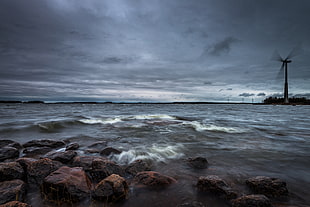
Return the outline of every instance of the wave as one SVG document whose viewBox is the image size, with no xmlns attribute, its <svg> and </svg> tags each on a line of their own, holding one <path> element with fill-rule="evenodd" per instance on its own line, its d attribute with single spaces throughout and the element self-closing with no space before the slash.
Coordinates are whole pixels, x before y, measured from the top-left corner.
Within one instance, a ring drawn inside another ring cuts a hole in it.
<svg viewBox="0 0 310 207">
<path fill-rule="evenodd" d="M 141 160 L 139 159 L 158 162 L 164 162 L 168 159 L 176 159 L 180 158 L 185 155 L 181 152 L 183 145 L 179 144 L 176 145 L 170 145 L 166 146 L 162 145 L 153 145 L 149 147 L 143 148 L 132 149 L 127 151 L 124 151 L 120 154 L 116 155 L 113 155 L 109 158 L 120 164 L 125 165 L 129 164 L 135 161 L 136 160 Z"/>
<path fill-rule="evenodd" d="M 105 119 L 95 118 L 83 119 L 77 120 L 80 122 L 84 124 L 92 124 L 90 125 L 95 124 L 114 124 L 120 122 L 122 122 L 122 119 L 118 117 L 114 117 L 116 118 L 109 118 Z"/>
<path fill-rule="evenodd" d="M 195 130 L 199 132 L 204 131 L 224 132 L 227 133 L 243 133 L 247 131 L 247 130 L 235 127 L 226 127 L 218 126 L 211 124 L 207 124 L 201 123 L 197 121 L 194 121 L 190 122 L 184 122 L 184 124 L 187 124 L 194 128 Z"/>
</svg>

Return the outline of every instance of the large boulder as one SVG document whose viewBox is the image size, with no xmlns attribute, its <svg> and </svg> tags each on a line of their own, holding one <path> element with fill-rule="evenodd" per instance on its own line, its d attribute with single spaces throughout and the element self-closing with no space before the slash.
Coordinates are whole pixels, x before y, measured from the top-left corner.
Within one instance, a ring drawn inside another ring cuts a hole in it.
<svg viewBox="0 0 310 207">
<path fill-rule="evenodd" d="M 194 158 L 188 158 L 187 160 L 187 164 L 191 167 L 197 169 L 204 169 L 208 167 L 208 162 L 206 158 L 200 157 L 196 157 Z"/>
<path fill-rule="evenodd" d="M 72 163 L 73 161 L 73 159 L 76 155 L 77 157 L 77 152 L 70 150 L 66 151 L 60 152 L 54 152 L 46 154 L 45 157 L 49 158 L 49 159 L 58 161 L 65 164 Z"/>
<path fill-rule="evenodd" d="M 31 207 L 31 205 L 29 205 L 29 204 L 18 201 L 13 201 L 0 205 L 0 207 Z"/>
<path fill-rule="evenodd" d="M 24 144 L 23 145 L 24 148 L 33 147 L 43 147 L 56 148 L 60 147 L 65 146 L 65 142 L 61 141 L 53 140 L 49 139 L 46 139 L 42 140 L 32 140 L 28 142 L 27 142 Z"/>
<path fill-rule="evenodd" d="M 232 207 L 272 207 L 272 205 L 270 201 L 266 196 L 262 195 L 246 195 L 241 197 L 240 197 L 232 201 Z"/>
<path fill-rule="evenodd" d="M 98 156 L 77 156 L 75 157 L 74 157 L 73 161 L 72 166 L 77 167 L 83 167 L 83 168 L 85 171 L 90 170 L 92 170 L 92 165 L 94 160 L 96 159 L 96 160 L 100 159 L 104 161 L 108 159 Z"/>
<path fill-rule="evenodd" d="M 0 140 L 0 148 L 5 147 L 13 147 L 17 149 L 21 149 L 22 147 L 20 143 L 19 145 L 19 143 L 12 140 Z"/>
<path fill-rule="evenodd" d="M 24 156 L 29 157 L 34 157 L 39 158 L 41 154 L 42 155 L 43 155 L 53 150 L 53 148 L 47 147 L 26 147 L 28 148 L 24 148 L 22 152 Z"/>
<path fill-rule="evenodd" d="M 63 164 L 57 161 L 52 160 L 47 158 L 44 158 L 30 163 L 27 170 L 27 177 L 29 184 L 42 184 L 44 178 L 61 167 Z"/>
<path fill-rule="evenodd" d="M 145 171 L 143 172 L 139 172 L 134 178 L 134 182 L 148 186 L 158 187 L 163 186 L 167 186 L 169 185 L 177 182 L 174 178 L 164 175 L 161 174 L 157 172 L 151 171 Z"/>
<path fill-rule="evenodd" d="M 206 176 L 203 176 L 199 177 L 197 184 L 197 187 L 199 191 L 211 193 L 225 198 L 229 200 L 237 197 L 237 194 L 231 190 L 231 189 L 226 183 L 224 180 L 215 175 L 210 175 Z"/>
<path fill-rule="evenodd" d="M 90 196 L 90 191 L 91 185 L 90 181 L 85 172 L 81 167 L 76 167 L 72 168 L 65 166 L 63 166 L 46 177 L 45 178 L 42 185 L 42 192 L 45 199 L 56 203 L 63 202 L 77 202 L 82 200 Z"/>
<path fill-rule="evenodd" d="M 280 198 L 287 197 L 288 195 L 288 190 L 286 186 L 286 182 L 283 181 L 277 178 L 273 178 L 264 176 L 258 176 L 256 177 L 250 178 L 247 180 L 246 181 L 247 186 L 250 188 L 253 193 L 258 194 L 262 194 L 268 197 L 273 198 Z"/>
<path fill-rule="evenodd" d="M 7 159 L 11 159 L 19 157 L 19 150 L 17 148 L 8 146 L 4 146 L 6 147 L 1 147 L 0 150 L 0 162 L 1 162 Z"/>
<path fill-rule="evenodd" d="M 17 179 L 23 179 L 24 177 L 24 170 L 21 165 L 17 162 L 8 162 L 6 163 L 0 163 L 0 182 L 3 181 L 5 181 Z"/>
<path fill-rule="evenodd" d="M 87 171 L 89 174 L 93 182 L 97 183 L 103 179 L 113 174 L 117 174 L 118 175 L 123 176 L 125 173 L 122 167 L 121 167 L 115 163 L 109 160 L 98 159 L 94 159 L 92 162 L 92 169 Z"/>
<path fill-rule="evenodd" d="M 129 189 L 128 185 L 125 179 L 122 177 L 118 175 L 114 174 L 112 174 L 97 184 L 92 194 L 92 196 L 95 200 L 106 201 L 116 201 L 127 198 Z"/>
<path fill-rule="evenodd" d="M 12 201 L 23 201 L 25 196 L 26 186 L 25 188 L 25 183 L 21 180 L 15 179 L 17 180 L 15 180 L 0 182 L 0 204 L 3 204 Z"/>
<path fill-rule="evenodd" d="M 125 171 L 130 174 L 132 175 L 136 175 L 137 173 L 145 171 L 150 171 L 151 169 L 151 165 L 146 162 L 147 161 L 141 160 L 137 160 L 133 162 L 126 167 Z"/>
</svg>

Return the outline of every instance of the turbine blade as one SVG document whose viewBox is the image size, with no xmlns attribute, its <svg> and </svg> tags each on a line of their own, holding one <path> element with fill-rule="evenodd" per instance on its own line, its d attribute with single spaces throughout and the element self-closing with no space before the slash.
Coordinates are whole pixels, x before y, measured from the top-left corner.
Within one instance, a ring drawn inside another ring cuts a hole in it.
<svg viewBox="0 0 310 207">
<path fill-rule="evenodd" d="M 298 45 L 294 47 L 288 55 L 286 59 L 291 59 L 291 58 L 296 56 L 302 54 L 304 50 L 303 49 L 301 44 L 298 44 Z"/>
<path fill-rule="evenodd" d="M 278 51 L 276 49 L 271 57 L 271 60 L 278 61 L 283 61 L 283 60 Z"/>
<path fill-rule="evenodd" d="M 283 62 L 281 67 L 279 71 L 276 79 L 279 80 L 283 80 L 284 76 L 284 62 Z"/>
</svg>

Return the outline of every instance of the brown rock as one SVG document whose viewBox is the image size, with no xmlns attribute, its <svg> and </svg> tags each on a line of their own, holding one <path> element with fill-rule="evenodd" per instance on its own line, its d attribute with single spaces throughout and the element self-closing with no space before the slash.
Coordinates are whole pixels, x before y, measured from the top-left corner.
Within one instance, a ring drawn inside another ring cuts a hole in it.
<svg viewBox="0 0 310 207">
<path fill-rule="evenodd" d="M 66 166 L 63 166 L 46 177 L 43 182 L 42 187 L 42 192 L 45 198 L 50 201 L 59 203 L 60 202 L 77 202 L 89 197 L 91 184 L 89 179 L 83 169 L 79 167 L 70 168 Z"/>
<path fill-rule="evenodd" d="M 129 165 L 128 166 L 128 167 L 124 170 L 128 173 L 132 175 L 135 175 L 140 172 L 146 171 L 150 171 L 151 169 L 151 165 L 146 162 L 147 161 L 141 160 L 137 160 L 135 161 Z"/>
<path fill-rule="evenodd" d="M 92 167 L 91 170 L 87 171 L 89 174 L 93 182 L 98 182 L 107 177 L 113 174 L 117 174 L 118 175 L 123 176 L 125 173 L 122 167 L 113 162 L 108 160 L 98 159 L 94 159 L 92 163 Z"/>
<path fill-rule="evenodd" d="M 31 184 L 42 184 L 44 178 L 50 174 L 51 173 L 60 168 L 63 164 L 57 161 L 53 161 L 53 160 L 47 158 L 43 158 L 33 162 L 31 162 L 27 170 L 27 174 L 28 182 Z"/>
<path fill-rule="evenodd" d="M 47 147 L 28 147 L 26 148 L 21 152 L 25 155 L 23 156 L 32 157 L 37 157 L 38 159 L 39 155 L 43 155 L 53 150 L 53 148 Z"/>
<path fill-rule="evenodd" d="M 111 147 L 108 147 L 106 148 L 101 151 L 100 152 L 101 155 L 108 156 L 111 154 L 120 154 L 121 152 L 121 151 Z"/>
<path fill-rule="evenodd" d="M 113 174 L 103 180 L 95 186 L 95 188 L 92 194 L 92 197 L 97 200 L 106 201 L 117 201 L 123 199 L 124 199 L 128 196 L 128 192 L 129 188 L 127 183 L 125 179 L 119 175 Z"/>
<path fill-rule="evenodd" d="M 33 147 L 43 147 L 56 148 L 60 147 L 65 146 L 65 142 L 61 141 L 47 139 L 45 140 L 33 140 L 28 142 L 24 144 L 23 145 L 24 148 Z"/>
<path fill-rule="evenodd" d="M 273 198 L 287 197 L 288 195 L 288 191 L 286 187 L 286 183 L 283 181 L 277 178 L 273 178 L 262 176 L 258 176 L 256 177 L 250 178 L 247 180 L 246 181 L 247 186 L 255 193 L 258 194 L 262 194 L 268 197 Z"/>
<path fill-rule="evenodd" d="M 176 181 L 174 178 L 168 176 L 162 175 L 160 173 L 152 171 L 143 171 L 145 172 L 140 172 L 135 176 L 134 181 L 137 183 L 142 184 L 148 186 L 166 186 L 177 182 Z"/>
<path fill-rule="evenodd" d="M 6 181 L 16 179 L 23 179 L 24 177 L 24 171 L 21 165 L 17 162 L 9 162 L 5 163 L 0 163 L 0 181 Z"/>
<path fill-rule="evenodd" d="M 15 180 L 0 182 L 0 204 L 2 204 L 6 203 L 10 201 L 23 201 L 25 196 L 25 192 L 26 188 L 25 187 L 25 183 L 21 180 L 15 179 L 17 180 Z"/>
<path fill-rule="evenodd" d="M 76 150 L 80 148 L 78 147 L 80 147 L 78 143 L 71 143 L 66 147 L 66 151 L 71 150 Z"/>
<path fill-rule="evenodd" d="M 60 152 L 55 152 L 49 153 L 44 157 L 46 157 L 50 159 L 58 161 L 63 163 L 66 164 L 73 162 L 73 158 L 78 154 L 74 151 L 70 150 L 66 151 Z"/>
<path fill-rule="evenodd" d="M 206 158 L 200 157 L 197 157 L 193 158 L 189 158 L 187 161 L 188 165 L 192 167 L 192 168 L 199 169 L 204 169 L 208 167 L 208 162 Z"/>
<path fill-rule="evenodd" d="M 232 207 L 272 207 L 272 205 L 270 201 L 266 196 L 262 195 L 246 195 L 241 197 L 240 197 L 232 201 Z"/>
<path fill-rule="evenodd" d="M 107 146 L 107 142 L 105 141 L 98 141 L 100 142 L 96 142 L 88 146 L 88 148 L 93 149 L 97 149 L 101 150 Z"/>
<path fill-rule="evenodd" d="M 215 175 L 210 175 L 206 176 L 203 176 L 199 177 L 197 184 L 197 188 L 201 191 L 210 193 L 225 197 L 225 198 L 229 200 L 237 197 L 237 194 L 231 190 L 231 189 L 226 183 L 226 182 L 217 176 Z"/>
<path fill-rule="evenodd" d="M 12 201 L 7 203 L 6 203 L 2 205 L 0 205 L 0 207 L 31 207 L 31 205 L 26 204 L 28 203 L 24 203 L 17 201 Z"/>
<path fill-rule="evenodd" d="M 0 162 L 1 162 L 7 159 L 10 159 L 19 157 L 19 150 L 17 148 L 13 147 L 6 146 L 1 148 L 0 149 Z"/>
<path fill-rule="evenodd" d="M 93 160 L 98 159 L 105 160 L 107 159 L 102 157 L 96 156 L 77 156 L 75 157 L 74 157 L 73 161 L 72 166 L 77 167 L 84 167 L 82 168 L 86 171 L 87 170 L 92 170 L 92 168 Z"/>
</svg>

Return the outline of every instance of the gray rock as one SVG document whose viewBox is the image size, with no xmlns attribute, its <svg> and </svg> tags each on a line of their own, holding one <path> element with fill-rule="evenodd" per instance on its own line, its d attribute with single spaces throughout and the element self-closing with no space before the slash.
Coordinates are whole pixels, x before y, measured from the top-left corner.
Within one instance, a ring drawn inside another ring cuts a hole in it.
<svg viewBox="0 0 310 207">
<path fill-rule="evenodd" d="M 106 148 L 101 151 L 100 152 L 101 155 L 108 156 L 111 154 L 120 154 L 121 152 L 121 151 L 111 147 L 108 147 Z"/>
<path fill-rule="evenodd" d="M 283 181 L 277 178 L 273 178 L 264 176 L 258 176 L 256 177 L 250 178 L 247 180 L 246 181 L 247 186 L 250 188 L 253 193 L 258 194 L 262 194 L 268 197 L 272 198 L 276 198 L 287 197 L 288 195 L 288 190 L 286 186 L 286 182 Z"/>
<path fill-rule="evenodd" d="M 75 151 L 69 150 L 68 151 L 60 152 L 55 152 L 49 153 L 46 155 L 44 156 L 50 159 L 55 160 L 61 162 L 65 164 L 71 163 L 73 162 L 73 158 L 78 155 L 77 154 Z"/>
<path fill-rule="evenodd" d="M 6 146 L 1 148 L 0 149 L 0 162 L 1 162 L 7 159 L 11 159 L 19 157 L 19 150 L 17 148 L 13 147 Z"/>
<path fill-rule="evenodd" d="M 200 157 L 197 157 L 193 158 L 189 158 L 187 161 L 188 165 L 192 167 L 192 168 L 199 169 L 204 169 L 208 167 L 208 162 L 206 158 Z"/>
<path fill-rule="evenodd" d="M 5 147 L 13 147 L 20 150 L 22 147 L 20 143 L 19 145 L 19 143 L 12 140 L 0 140 L 0 148 Z"/>
<path fill-rule="evenodd" d="M 150 171 L 151 169 L 151 165 L 146 162 L 147 161 L 141 160 L 137 160 L 135 161 L 128 166 L 128 167 L 124 170 L 128 173 L 132 175 L 135 175 L 140 172 L 145 171 Z"/>
<path fill-rule="evenodd" d="M 65 146 L 65 142 L 61 141 L 54 140 L 48 139 L 44 139 L 46 140 L 33 140 L 28 142 L 24 144 L 23 145 L 24 148 L 31 147 L 43 147 L 56 148 L 60 147 Z"/>
<path fill-rule="evenodd" d="M 80 147 L 78 143 L 71 143 L 66 147 L 66 151 L 71 150 L 76 150 L 80 148 L 78 147 Z"/>
</svg>

